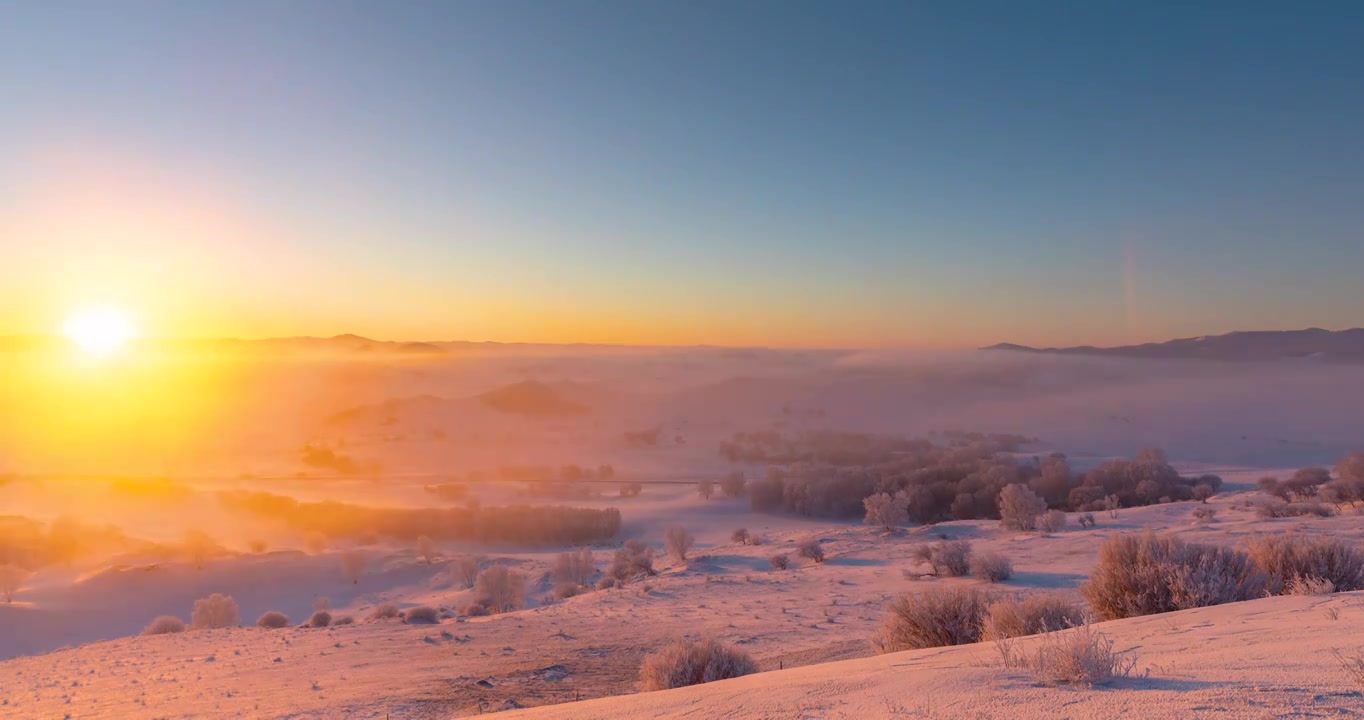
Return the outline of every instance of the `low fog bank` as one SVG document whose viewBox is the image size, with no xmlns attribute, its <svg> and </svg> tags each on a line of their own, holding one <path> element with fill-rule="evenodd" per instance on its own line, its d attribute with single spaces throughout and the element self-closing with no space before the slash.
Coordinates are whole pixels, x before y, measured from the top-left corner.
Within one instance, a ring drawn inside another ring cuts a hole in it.
<svg viewBox="0 0 1364 720">
<path fill-rule="evenodd" d="M 511 354 L 280 361 L 134 360 L 104 368 L 39 369 L 11 359 L 0 382 L 0 398 L 11 411 L 0 417 L 0 474 L 129 474 L 153 476 L 294 477 L 328 470 L 308 464 L 306 447 L 346 456 L 341 469 L 373 477 L 493 468 L 505 464 L 618 464 L 655 472 L 675 471 L 679 464 L 716 466 L 717 443 L 737 431 L 836 429 L 921 435 L 949 429 L 1018 433 L 1040 438 L 1044 446 L 1076 456 L 1128 455 L 1143 447 L 1163 447 L 1177 461 L 1284 467 L 1327 462 L 1364 442 L 1364 366 L 1304 360 L 1254 363 L 1114 359 L 980 351 L 801 351 L 706 348 L 659 349 L 595 348 L 590 352 L 528 345 Z M 656 436 L 657 442 L 637 443 L 640 434 Z"/>
</svg>

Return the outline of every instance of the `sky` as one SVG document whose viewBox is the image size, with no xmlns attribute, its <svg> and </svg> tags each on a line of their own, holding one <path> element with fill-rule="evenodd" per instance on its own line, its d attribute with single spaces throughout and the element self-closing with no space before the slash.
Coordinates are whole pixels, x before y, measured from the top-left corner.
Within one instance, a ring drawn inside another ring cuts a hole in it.
<svg viewBox="0 0 1364 720">
<path fill-rule="evenodd" d="M 389 339 L 749 345 L 967 347 L 1005 341 L 1037 345 L 1122 344 L 1247 329 L 1362 326 L 1364 304 L 1364 6 L 1357 3 L 865 2 L 437 1 L 52 2 L 7 5 L 0 45 L 0 335 L 55 332 L 70 313 L 88 305 L 119 308 L 144 335 L 253 337 L 353 333 Z"/>
</svg>

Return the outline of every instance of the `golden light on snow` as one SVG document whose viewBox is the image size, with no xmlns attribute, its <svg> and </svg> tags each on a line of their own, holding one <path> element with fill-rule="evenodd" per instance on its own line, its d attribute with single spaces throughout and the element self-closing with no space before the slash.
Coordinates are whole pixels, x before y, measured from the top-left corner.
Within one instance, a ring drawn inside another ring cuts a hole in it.
<svg viewBox="0 0 1364 720">
<path fill-rule="evenodd" d="M 93 307 L 79 310 L 71 315 L 63 326 L 63 334 L 78 347 L 88 353 L 99 356 L 107 356 L 121 348 L 133 334 L 132 326 L 127 317 L 115 309 L 104 307 Z"/>
</svg>

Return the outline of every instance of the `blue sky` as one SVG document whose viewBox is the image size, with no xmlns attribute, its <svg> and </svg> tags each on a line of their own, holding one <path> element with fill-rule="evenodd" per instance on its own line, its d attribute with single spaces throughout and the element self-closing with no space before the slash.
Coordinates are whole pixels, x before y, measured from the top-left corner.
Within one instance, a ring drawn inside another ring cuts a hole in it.
<svg viewBox="0 0 1364 720">
<path fill-rule="evenodd" d="M 0 277 L 0 333 L 39 331 L 74 303 L 122 303 L 158 334 L 370 334 L 384 337 L 809 345 L 1112 344 L 1243 329 L 1360 326 L 1364 255 L 1364 7 L 1354 4 L 1098 3 L 564 2 L 25 3 L 7 10 L 0 43 L 0 174 L 0 241 L 16 250 Z"/>
</svg>

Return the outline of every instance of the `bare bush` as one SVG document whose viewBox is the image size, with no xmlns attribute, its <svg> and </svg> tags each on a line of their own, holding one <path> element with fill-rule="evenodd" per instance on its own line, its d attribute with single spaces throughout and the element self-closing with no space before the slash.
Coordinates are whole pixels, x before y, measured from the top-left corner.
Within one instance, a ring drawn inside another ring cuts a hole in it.
<svg viewBox="0 0 1364 720">
<path fill-rule="evenodd" d="M 1039 522 L 1040 528 L 1044 533 L 1056 533 L 1063 529 L 1067 524 L 1067 517 L 1066 513 L 1060 510 L 1050 510 L 1040 516 Z"/>
<path fill-rule="evenodd" d="M 1031 652 L 1017 650 L 1009 641 L 998 644 L 1006 666 L 1026 668 L 1044 683 L 1093 686 L 1103 684 L 1115 678 L 1127 677 L 1135 666 L 1135 656 L 1114 651 L 1114 643 L 1089 625 L 1083 625 L 1072 629 L 1047 633 L 1036 643 Z"/>
<path fill-rule="evenodd" d="M 1048 594 L 1033 594 L 1020 598 L 1006 598 L 994 601 L 989 606 L 986 617 L 982 625 L 982 640 L 995 640 L 1026 636 L 1080 626 L 1085 620 L 1080 609 L 1062 597 Z"/>
<path fill-rule="evenodd" d="M 966 575 L 970 570 L 972 549 L 968 540 L 956 540 L 916 546 L 911 551 L 911 558 L 931 565 L 936 575 L 953 577 Z"/>
<path fill-rule="evenodd" d="M 325 628 L 331 625 L 332 618 L 331 613 L 326 610 L 317 610 L 311 616 L 305 626 L 315 628 Z"/>
<path fill-rule="evenodd" d="M 358 584 L 358 580 L 362 577 L 367 564 L 367 556 L 361 551 L 353 549 L 342 553 L 340 557 L 343 575 L 354 584 Z"/>
<path fill-rule="evenodd" d="M 597 590 L 605 590 L 615 588 L 618 583 L 617 579 L 612 576 L 608 575 L 603 577 L 597 582 Z"/>
<path fill-rule="evenodd" d="M 513 571 L 504 565 L 494 565 L 481 572 L 477 579 L 475 589 L 476 602 L 485 605 L 493 614 L 513 611 L 522 607 L 527 585 L 525 576 L 518 572 Z"/>
<path fill-rule="evenodd" d="M 681 640 L 645 658 L 641 666 L 641 689 L 647 692 L 682 687 L 742 676 L 757 672 L 757 665 L 748 654 L 714 640 L 696 642 Z"/>
<path fill-rule="evenodd" d="M 1012 575 L 1013 570 L 1011 560 L 1000 553 L 990 552 L 974 556 L 970 561 L 970 570 L 972 575 L 978 579 L 992 583 L 998 583 L 1009 579 Z"/>
<path fill-rule="evenodd" d="M 265 629 L 278 629 L 287 627 L 289 622 L 287 617 L 284 613 L 277 611 L 267 611 L 260 616 L 256 622 L 256 626 Z"/>
<path fill-rule="evenodd" d="M 1340 650 L 1336 650 L 1333 654 L 1339 665 L 1351 682 L 1359 688 L 1364 689 L 1364 651 L 1357 651 L 1352 654 L 1347 654 Z"/>
<path fill-rule="evenodd" d="M 653 568 L 654 549 L 642 541 L 636 539 L 626 540 L 623 547 L 614 554 L 609 574 L 621 584 L 631 580 L 657 574 Z"/>
<path fill-rule="evenodd" d="M 1158 535 L 1149 531 L 1144 534 L 1128 534 L 1111 536 L 1100 546 L 1099 563 L 1079 590 L 1100 619 L 1116 619 L 1253 599 L 1279 588 L 1264 571 L 1258 569 L 1246 554 L 1233 549 L 1184 542 L 1174 537 Z"/>
<path fill-rule="evenodd" d="M 769 559 L 769 563 L 772 570 L 787 570 L 789 567 L 789 557 L 785 554 L 774 554 Z"/>
<path fill-rule="evenodd" d="M 424 559 L 427 564 L 431 564 L 436 556 L 436 546 L 429 536 L 423 535 L 417 539 L 417 553 Z"/>
<path fill-rule="evenodd" d="M 731 535 L 731 542 L 743 545 L 749 545 L 752 537 L 746 528 L 738 528 Z"/>
<path fill-rule="evenodd" d="M 1007 528 L 1022 531 L 1032 531 L 1036 529 L 1039 517 L 1047 510 L 1046 501 L 1026 486 L 1021 484 L 1009 484 L 1000 491 L 998 499 L 998 508 L 1002 525 Z"/>
<path fill-rule="evenodd" d="M 491 615 L 489 608 L 485 605 L 479 602 L 470 602 L 459 609 L 460 614 L 471 617 L 479 617 Z"/>
<path fill-rule="evenodd" d="M 1204 524 L 1212 522 L 1216 514 L 1216 508 L 1201 506 L 1195 508 L 1191 514 L 1197 523 Z"/>
<path fill-rule="evenodd" d="M 665 546 L 669 554 L 679 561 L 686 561 L 688 552 L 694 543 L 694 538 L 683 526 L 669 527 L 665 532 Z"/>
<path fill-rule="evenodd" d="M 714 495 L 715 489 L 715 483 L 709 479 L 704 479 L 698 482 L 698 493 L 701 498 L 708 500 Z"/>
<path fill-rule="evenodd" d="M 0 593 L 7 604 L 12 603 L 14 596 L 33 573 L 17 565 L 0 565 Z"/>
<path fill-rule="evenodd" d="M 457 579 L 461 580 L 466 588 L 473 588 L 476 582 L 485 558 L 480 555 L 465 555 L 457 559 L 453 565 L 452 571 Z"/>
<path fill-rule="evenodd" d="M 818 540 L 811 539 L 803 542 L 798 546 L 797 551 L 801 557 L 811 560 L 816 563 L 822 563 L 825 559 L 825 553 L 823 548 Z"/>
<path fill-rule="evenodd" d="M 409 624 L 438 624 L 440 620 L 438 611 L 434 608 L 430 606 L 418 606 L 407 610 L 402 615 L 404 621 Z"/>
<path fill-rule="evenodd" d="M 332 620 L 332 626 L 345 626 L 354 624 L 355 618 L 350 615 L 344 615 Z"/>
<path fill-rule="evenodd" d="M 564 600 L 579 595 L 583 589 L 582 585 L 573 582 L 557 583 L 553 589 L 553 595 L 556 600 Z"/>
<path fill-rule="evenodd" d="M 871 525 L 877 525 L 888 531 L 892 530 L 908 522 L 909 497 L 903 490 L 893 494 L 883 492 L 866 497 L 863 501 L 865 510 L 864 523 Z"/>
<path fill-rule="evenodd" d="M 596 573 L 595 561 L 591 549 L 583 548 L 575 552 L 563 553 L 557 556 L 552 574 L 555 581 L 560 584 L 575 584 L 581 586 L 590 586 L 592 576 Z"/>
<path fill-rule="evenodd" d="M 240 626 L 240 619 L 237 605 L 231 596 L 215 593 L 206 598 L 196 600 L 193 607 L 191 619 L 191 625 L 193 629 L 214 629 Z"/>
<path fill-rule="evenodd" d="M 974 643 L 980 639 L 981 628 L 987 609 L 987 597 L 978 590 L 963 588 L 931 588 L 918 594 L 905 594 L 894 599 L 888 606 L 888 613 L 882 621 L 872 641 L 873 646 L 880 654 L 905 650 Z"/>
<path fill-rule="evenodd" d="M 1364 552 L 1357 546 L 1331 537 L 1308 537 L 1291 534 L 1264 535 L 1253 538 L 1247 543 L 1250 558 L 1285 589 L 1293 582 L 1309 578 L 1329 582 L 1335 591 L 1345 592 L 1364 589 Z"/>
<path fill-rule="evenodd" d="M 146 635 L 158 635 L 185 632 L 186 626 L 184 622 L 178 618 L 173 616 L 159 616 L 146 626 L 141 634 Z"/>
<path fill-rule="evenodd" d="M 367 617 L 372 621 L 376 620 L 393 619 L 400 616 L 400 611 L 397 605 L 393 603 L 384 603 L 374 608 Z"/>
<path fill-rule="evenodd" d="M 1300 576 L 1292 579 L 1285 586 L 1283 593 L 1289 595 L 1325 595 L 1334 593 L 1336 590 L 1333 583 L 1329 580 L 1321 578 L 1306 576 Z"/>
<path fill-rule="evenodd" d="M 1256 509 L 1257 518 L 1267 519 L 1309 516 L 1324 517 L 1333 517 L 1337 512 L 1335 506 L 1314 502 L 1299 502 L 1295 503 L 1283 501 L 1268 501 L 1259 504 Z"/>
</svg>

